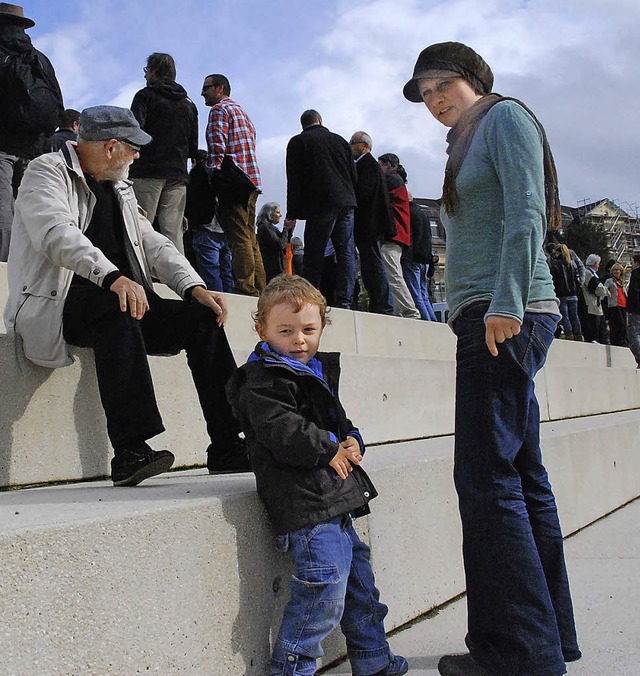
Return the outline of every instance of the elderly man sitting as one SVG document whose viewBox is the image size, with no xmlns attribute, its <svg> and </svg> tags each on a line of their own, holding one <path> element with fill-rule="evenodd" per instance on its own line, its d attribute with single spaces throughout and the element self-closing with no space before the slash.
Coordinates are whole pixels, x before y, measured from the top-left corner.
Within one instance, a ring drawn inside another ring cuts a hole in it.
<svg viewBox="0 0 640 676">
<path fill-rule="evenodd" d="M 93 348 L 99 390 L 114 451 L 111 476 L 116 486 L 131 486 L 169 469 L 175 459 L 171 452 L 151 450 L 146 440 L 164 431 L 156 401 L 146 354 L 174 354 L 185 349 L 211 441 L 208 451 L 208 465 L 211 473 L 249 470 L 243 443 L 225 396 L 224 385 L 236 366 L 223 328 L 227 312 L 221 295 L 211 292 L 170 240 L 155 231 L 139 211 L 130 182 L 126 180 L 129 166 L 138 156 L 139 147 L 152 140 L 139 126 L 130 110 L 111 106 L 98 106 L 82 111 L 77 145 L 69 141 L 59 152 L 44 155 L 30 162 L 17 197 L 8 266 L 9 298 L 4 314 L 8 331 L 20 335 L 26 357 L 37 364 L 53 368 L 72 363 L 67 343 Z M 153 278 L 165 283 L 184 300 L 165 300 L 153 292 Z"/>
</svg>

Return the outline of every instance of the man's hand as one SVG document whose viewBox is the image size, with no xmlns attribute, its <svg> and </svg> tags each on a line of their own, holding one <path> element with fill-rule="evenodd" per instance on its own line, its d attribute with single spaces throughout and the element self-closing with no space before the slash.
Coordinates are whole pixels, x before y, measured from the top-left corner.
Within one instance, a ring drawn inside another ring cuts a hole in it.
<svg viewBox="0 0 640 676">
<path fill-rule="evenodd" d="M 122 312 L 126 312 L 128 307 L 131 316 L 135 319 L 140 320 L 149 309 L 149 305 L 144 287 L 123 275 L 116 279 L 110 287 L 110 290 L 118 295 L 120 303 L 120 308 Z"/>
<path fill-rule="evenodd" d="M 210 308 L 217 314 L 216 321 L 217 325 L 221 327 L 225 324 L 228 314 L 226 304 L 222 296 L 201 286 L 196 286 L 191 288 L 191 297 L 201 304 Z"/>
<path fill-rule="evenodd" d="M 493 356 L 498 356 L 498 349 L 496 343 L 502 343 L 511 338 L 519 334 L 521 329 L 521 325 L 515 318 L 493 315 L 486 318 L 485 324 L 486 328 L 485 338 L 488 349 Z"/>
</svg>

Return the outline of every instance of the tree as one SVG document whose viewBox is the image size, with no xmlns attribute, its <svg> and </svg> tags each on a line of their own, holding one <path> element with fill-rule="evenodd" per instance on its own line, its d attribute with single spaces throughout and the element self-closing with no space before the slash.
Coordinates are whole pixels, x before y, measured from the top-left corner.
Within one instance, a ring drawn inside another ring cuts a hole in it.
<svg viewBox="0 0 640 676">
<path fill-rule="evenodd" d="M 566 229 L 566 242 L 568 247 L 574 250 L 581 259 L 585 260 L 588 255 L 594 253 L 600 256 L 603 261 L 606 261 L 613 256 L 610 248 L 607 234 L 602 226 L 595 220 L 587 218 L 583 219 L 577 217 Z"/>
</svg>

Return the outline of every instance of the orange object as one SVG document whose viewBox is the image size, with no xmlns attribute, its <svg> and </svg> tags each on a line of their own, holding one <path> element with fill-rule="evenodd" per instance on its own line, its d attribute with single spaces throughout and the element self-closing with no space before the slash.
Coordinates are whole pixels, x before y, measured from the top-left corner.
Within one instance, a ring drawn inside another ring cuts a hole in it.
<svg viewBox="0 0 640 676">
<path fill-rule="evenodd" d="M 285 260 L 285 273 L 289 275 L 293 275 L 293 249 L 291 243 L 287 243 L 284 256 Z"/>
</svg>

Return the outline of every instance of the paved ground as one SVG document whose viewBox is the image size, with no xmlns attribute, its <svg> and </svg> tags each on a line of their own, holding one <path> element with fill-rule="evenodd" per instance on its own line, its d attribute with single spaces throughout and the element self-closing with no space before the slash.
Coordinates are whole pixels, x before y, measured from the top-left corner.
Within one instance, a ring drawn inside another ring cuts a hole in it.
<svg viewBox="0 0 640 676">
<path fill-rule="evenodd" d="M 640 498 L 566 540 L 566 554 L 572 590 L 579 637 L 583 658 L 579 661 L 568 665 L 568 676 L 640 676 Z M 432 618 L 418 622 L 389 639 L 395 653 L 404 655 L 411 664 L 410 675 L 437 675 L 437 661 L 442 654 L 465 651 L 463 640 L 466 629 L 465 599 L 449 605 Z M 351 673 L 346 663 L 323 673 L 346 676 Z"/>
</svg>

